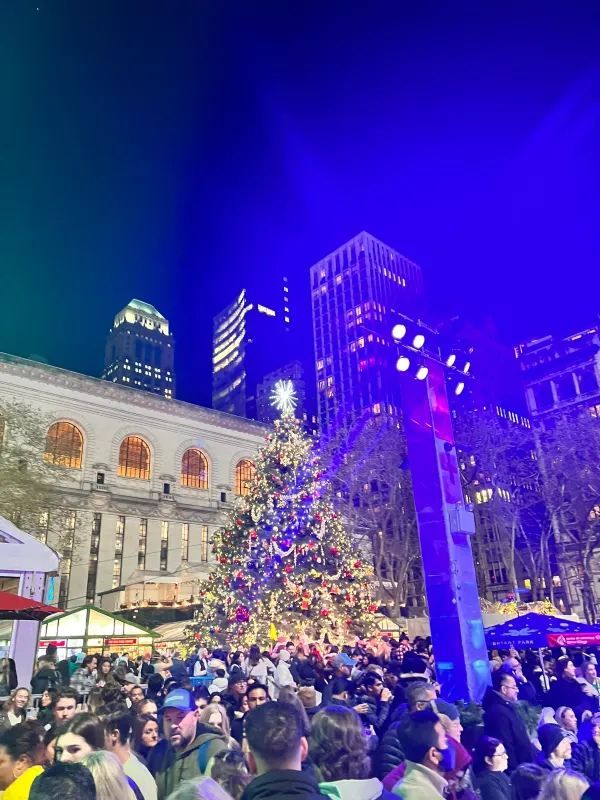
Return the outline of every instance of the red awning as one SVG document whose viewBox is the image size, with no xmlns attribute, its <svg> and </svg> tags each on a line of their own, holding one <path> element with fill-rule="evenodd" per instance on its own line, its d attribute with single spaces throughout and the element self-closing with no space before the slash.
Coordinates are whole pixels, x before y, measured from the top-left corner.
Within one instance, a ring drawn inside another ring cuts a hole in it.
<svg viewBox="0 0 600 800">
<path fill-rule="evenodd" d="M 53 614 L 60 613 L 60 609 L 53 606 L 47 605 L 33 599 L 24 597 L 7 592 L 0 591 L 0 620 L 28 620 L 41 621 Z"/>
</svg>

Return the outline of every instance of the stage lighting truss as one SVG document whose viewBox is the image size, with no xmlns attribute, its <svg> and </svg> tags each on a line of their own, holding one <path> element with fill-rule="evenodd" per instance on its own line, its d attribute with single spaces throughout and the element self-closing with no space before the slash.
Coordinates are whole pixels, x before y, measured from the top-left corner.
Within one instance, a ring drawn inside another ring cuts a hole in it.
<svg viewBox="0 0 600 800">
<path fill-rule="evenodd" d="M 438 332 L 420 320 L 413 320 L 403 315 L 399 315 L 403 320 L 394 324 L 391 331 L 393 341 L 398 347 L 398 356 L 395 367 L 399 372 L 411 375 L 415 380 L 423 381 L 428 377 L 429 371 L 428 361 L 442 365 L 454 394 L 459 397 L 465 390 L 467 380 L 472 378 L 470 356 L 472 348 L 466 353 L 459 348 L 445 347 L 442 338 Z"/>
</svg>

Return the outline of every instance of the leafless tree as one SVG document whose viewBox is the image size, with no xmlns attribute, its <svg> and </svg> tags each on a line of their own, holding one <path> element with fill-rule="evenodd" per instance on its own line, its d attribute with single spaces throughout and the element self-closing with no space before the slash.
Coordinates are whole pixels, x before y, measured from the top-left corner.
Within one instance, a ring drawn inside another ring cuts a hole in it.
<svg viewBox="0 0 600 800">
<path fill-rule="evenodd" d="M 365 416 L 349 428 L 338 432 L 321 454 L 327 468 L 338 508 L 363 549 L 370 551 L 381 599 L 390 607 L 390 613 L 395 617 L 399 616 L 401 608 L 406 604 L 411 575 L 415 570 L 420 575 L 420 555 L 413 495 L 404 436 L 394 420 L 383 416 Z"/>
</svg>

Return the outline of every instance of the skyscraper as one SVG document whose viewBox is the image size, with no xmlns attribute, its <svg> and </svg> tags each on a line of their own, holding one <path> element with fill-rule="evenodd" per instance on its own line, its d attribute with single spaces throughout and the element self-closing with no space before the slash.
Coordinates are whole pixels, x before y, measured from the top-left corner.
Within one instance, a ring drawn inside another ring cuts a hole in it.
<svg viewBox="0 0 600 800">
<path fill-rule="evenodd" d="M 102 377 L 107 380 L 162 395 L 167 398 L 175 398 L 174 349 L 174 339 L 169 329 L 169 322 L 154 306 L 134 298 L 115 317 L 107 338 L 105 353 L 105 367 Z"/>
<path fill-rule="evenodd" d="M 310 270 L 312 311 L 320 431 L 326 435 L 333 433 L 338 426 L 347 424 L 367 410 L 374 414 L 386 413 L 394 415 L 398 412 L 397 381 L 394 368 L 396 353 L 390 334 L 394 312 L 416 315 L 419 311 L 423 293 L 422 271 L 415 263 L 364 231 L 312 266 Z"/>
<path fill-rule="evenodd" d="M 244 288 L 232 303 L 215 316 L 213 322 L 213 407 L 218 410 L 250 418 L 257 418 L 257 387 L 266 374 L 290 361 L 289 346 L 290 310 L 287 281 L 284 277 L 282 296 L 269 303 L 257 302 L 258 296 Z"/>
</svg>

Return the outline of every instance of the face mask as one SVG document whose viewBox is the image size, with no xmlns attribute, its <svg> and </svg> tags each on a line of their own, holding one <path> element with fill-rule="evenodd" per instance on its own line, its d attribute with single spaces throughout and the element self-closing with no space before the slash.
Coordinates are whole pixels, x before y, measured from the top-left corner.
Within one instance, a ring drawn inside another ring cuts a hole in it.
<svg viewBox="0 0 600 800">
<path fill-rule="evenodd" d="M 442 750 L 436 749 L 441 758 L 437 768 L 442 772 L 445 773 L 449 772 L 453 770 L 455 765 L 455 752 L 452 747 L 448 747 Z"/>
</svg>

